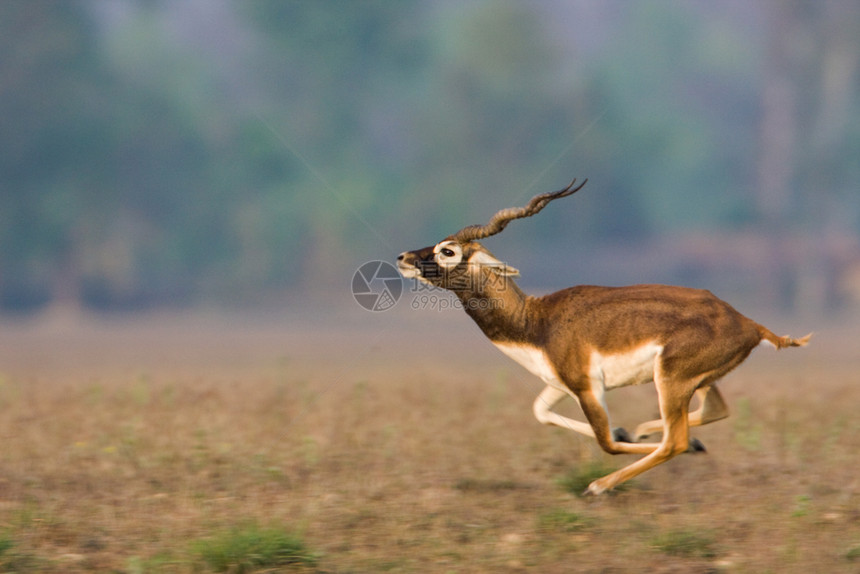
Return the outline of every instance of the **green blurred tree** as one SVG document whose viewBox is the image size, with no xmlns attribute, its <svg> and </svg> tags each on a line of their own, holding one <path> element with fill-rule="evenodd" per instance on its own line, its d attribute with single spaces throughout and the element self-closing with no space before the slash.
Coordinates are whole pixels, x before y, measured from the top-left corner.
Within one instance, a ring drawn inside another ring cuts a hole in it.
<svg viewBox="0 0 860 574">
<path fill-rule="evenodd" d="M 757 94 L 751 79 L 757 68 L 757 50 L 750 37 L 739 35 L 736 29 L 718 17 L 704 18 L 690 5 L 635 4 L 622 21 L 617 40 L 592 66 L 589 81 L 592 100 L 603 102 L 606 110 L 602 137 L 613 143 L 610 150 L 599 150 L 593 158 L 610 186 L 623 190 L 641 214 L 648 229 L 659 232 L 688 228 L 702 229 L 738 225 L 753 216 L 745 206 L 751 186 L 750 160 L 755 150 Z"/>
<path fill-rule="evenodd" d="M 545 27 L 550 8 L 505 1 L 430 4 L 418 1 L 345 3 L 267 0 L 222 5 L 221 28 L 182 29 L 190 20 L 177 3 L 129 1 L 114 9 L 84 1 L 10 0 L 0 4 L 0 225 L 0 306 L 32 306 L 52 300 L 71 305 L 138 306 L 151 302 L 259 299 L 268 291 L 343 284 L 344 274 L 368 258 L 390 258 L 413 241 L 431 241 L 578 175 L 594 182 L 570 210 L 549 210 L 528 234 L 499 237 L 533 251 L 537 244 L 579 247 L 597 239 L 633 239 L 679 229 L 737 229 L 769 217 L 768 189 L 787 201 L 778 225 L 827 226 L 840 217 L 857 227 L 860 216 L 833 207 L 849 204 L 856 193 L 858 92 L 857 9 L 834 3 L 787 9 L 781 42 L 800 37 L 812 49 L 793 54 L 787 67 L 765 53 L 765 36 L 747 33 L 723 11 L 692 5 L 635 4 L 613 19 L 603 49 L 581 54 L 558 45 Z M 767 156 L 763 124 L 787 125 L 761 104 L 765 92 L 787 81 L 795 103 L 787 116 L 796 127 L 791 153 Z M 221 52 L 219 38 L 199 37 L 223 29 L 235 44 Z M 775 185 L 761 174 L 784 173 Z"/>
<path fill-rule="evenodd" d="M 105 72 L 99 65 L 93 24 L 80 2 L 64 2 L 13 0 L 0 3 L 0 74 L 4 79 L 0 92 L 0 180 L 0 295 L 14 304 L 27 306 L 50 299 L 72 306 L 81 300 L 81 253 L 104 226 L 114 202 L 106 184 L 106 173 L 92 158 L 106 152 L 108 125 L 100 110 L 109 102 L 99 87 Z"/>
</svg>

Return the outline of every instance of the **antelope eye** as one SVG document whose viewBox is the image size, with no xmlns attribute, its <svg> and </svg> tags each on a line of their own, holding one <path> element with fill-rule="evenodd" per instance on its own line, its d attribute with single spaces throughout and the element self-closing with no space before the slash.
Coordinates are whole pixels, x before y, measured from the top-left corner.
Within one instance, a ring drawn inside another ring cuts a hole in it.
<svg viewBox="0 0 860 574">
<path fill-rule="evenodd" d="M 449 257 L 454 256 L 454 251 L 448 248 L 442 248 L 440 251 L 444 256 Z"/>
</svg>

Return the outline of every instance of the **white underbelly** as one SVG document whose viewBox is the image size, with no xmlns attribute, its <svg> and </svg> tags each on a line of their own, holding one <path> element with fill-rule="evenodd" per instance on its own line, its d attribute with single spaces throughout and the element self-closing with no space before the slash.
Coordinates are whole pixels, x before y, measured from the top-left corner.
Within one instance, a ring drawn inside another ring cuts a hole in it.
<svg viewBox="0 0 860 574">
<path fill-rule="evenodd" d="M 593 382 L 600 381 L 606 390 L 626 386 L 653 382 L 656 361 L 663 349 L 661 345 L 651 342 L 639 347 L 620 353 L 603 354 L 594 350 L 590 356 L 588 375 Z M 493 342 L 497 348 L 547 384 L 566 391 L 566 386 L 562 383 L 557 371 L 550 361 L 544 350 L 530 345 Z"/>
<path fill-rule="evenodd" d="M 632 385 L 653 382 L 657 357 L 661 354 L 663 347 L 657 343 L 649 342 L 639 347 L 619 353 L 603 354 L 597 351 L 591 353 L 589 365 L 589 376 L 592 381 L 602 381 L 606 389 L 610 389 Z"/>
<path fill-rule="evenodd" d="M 547 384 L 560 389 L 566 390 L 560 379 L 556 370 L 543 350 L 535 346 L 521 344 L 492 342 L 496 347 L 516 362 L 538 377 Z"/>
</svg>

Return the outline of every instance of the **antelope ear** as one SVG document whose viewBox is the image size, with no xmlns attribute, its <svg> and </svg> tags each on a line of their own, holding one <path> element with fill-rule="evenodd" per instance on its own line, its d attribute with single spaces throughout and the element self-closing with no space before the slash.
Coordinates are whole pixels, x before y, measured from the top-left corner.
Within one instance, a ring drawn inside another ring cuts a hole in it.
<svg viewBox="0 0 860 574">
<path fill-rule="evenodd" d="M 490 254 L 484 251 L 478 250 L 473 253 L 469 258 L 469 263 L 474 265 L 491 267 L 495 271 L 506 277 L 516 277 L 520 275 L 519 270 L 508 265 L 504 262 L 500 261 Z"/>
</svg>

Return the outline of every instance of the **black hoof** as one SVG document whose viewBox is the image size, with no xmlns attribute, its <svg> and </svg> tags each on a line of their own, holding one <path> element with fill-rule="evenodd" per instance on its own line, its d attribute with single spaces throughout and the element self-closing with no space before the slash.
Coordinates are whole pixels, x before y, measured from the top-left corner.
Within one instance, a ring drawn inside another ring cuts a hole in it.
<svg viewBox="0 0 860 574">
<path fill-rule="evenodd" d="M 700 440 L 694 438 L 690 440 L 689 445 L 687 452 L 690 453 L 706 453 L 707 451 L 704 445 Z"/>
<path fill-rule="evenodd" d="M 612 430 L 613 440 L 616 442 L 633 443 L 635 442 L 624 428 L 619 427 Z"/>
</svg>

